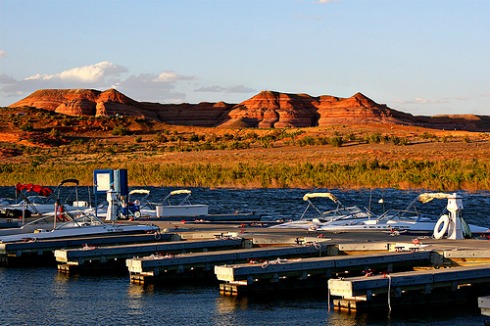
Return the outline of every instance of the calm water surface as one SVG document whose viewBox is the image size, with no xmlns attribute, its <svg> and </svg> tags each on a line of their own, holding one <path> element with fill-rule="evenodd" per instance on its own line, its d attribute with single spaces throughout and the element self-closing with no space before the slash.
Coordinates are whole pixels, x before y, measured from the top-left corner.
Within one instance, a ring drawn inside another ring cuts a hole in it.
<svg viewBox="0 0 490 326">
<path fill-rule="evenodd" d="M 336 325 L 340 326 L 361 325 L 481 325 L 490 317 L 481 316 L 478 309 L 470 310 L 450 306 L 429 311 L 414 311 L 402 314 L 368 314 L 348 315 L 328 311 L 327 299 L 325 295 L 247 298 L 233 298 L 220 296 L 217 286 L 143 286 L 131 284 L 128 276 L 86 276 L 70 277 L 59 274 L 55 268 L 0 268 L 0 325 L 224 325 Z M 272 218 L 298 218 L 306 206 L 302 199 L 303 194 L 313 191 L 295 189 L 249 190 L 195 188 L 191 199 L 195 203 L 205 203 L 210 205 L 210 213 L 227 213 L 235 211 L 256 211 Z M 373 211 L 378 213 L 387 208 L 404 208 L 419 192 L 391 190 L 373 190 L 345 191 L 329 190 L 338 196 L 344 204 L 370 207 Z M 487 213 L 490 206 L 490 193 L 471 194 L 463 193 L 465 208 L 463 215 L 469 223 L 490 226 L 490 220 Z M 156 200 L 175 188 L 146 188 L 152 190 L 152 198 Z M 443 210 L 446 203 L 440 202 L 423 208 L 437 213 Z M 0 187 L 0 197 L 14 197 L 13 187 Z M 80 197 L 87 199 L 87 188 L 80 188 Z M 376 202 L 384 197 L 384 207 Z"/>
</svg>

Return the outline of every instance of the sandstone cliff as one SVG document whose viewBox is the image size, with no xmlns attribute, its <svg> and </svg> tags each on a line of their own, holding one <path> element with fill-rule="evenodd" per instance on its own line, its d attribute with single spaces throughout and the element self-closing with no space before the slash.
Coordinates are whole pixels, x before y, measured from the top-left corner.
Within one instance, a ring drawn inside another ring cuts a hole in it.
<svg viewBox="0 0 490 326">
<path fill-rule="evenodd" d="M 490 131 L 490 116 L 458 115 L 425 117 L 427 116 L 416 116 L 391 109 L 385 105 L 376 103 L 361 93 L 357 93 L 350 98 L 342 98 L 326 95 L 315 97 L 305 94 L 292 94 L 270 91 L 264 91 L 239 104 L 218 103 L 180 104 L 161 104 L 135 101 L 114 89 L 103 91 L 87 89 L 48 89 L 37 91 L 8 107 L 33 107 L 73 116 L 131 116 L 162 121 L 170 124 L 212 127 L 257 128 L 270 128 L 301 127 L 372 123 L 415 125 L 443 129 L 459 129 L 477 131 Z"/>
<path fill-rule="evenodd" d="M 329 96 L 312 97 L 306 94 L 288 94 L 268 91 L 264 91 L 250 99 L 235 106 L 228 114 L 228 119 L 221 124 L 225 126 L 240 126 L 269 128 L 323 126 L 335 124 L 366 123 L 398 123 L 413 124 L 413 115 L 407 114 L 393 110 L 384 105 L 379 105 L 359 92 L 350 98 L 341 98 Z"/>
</svg>

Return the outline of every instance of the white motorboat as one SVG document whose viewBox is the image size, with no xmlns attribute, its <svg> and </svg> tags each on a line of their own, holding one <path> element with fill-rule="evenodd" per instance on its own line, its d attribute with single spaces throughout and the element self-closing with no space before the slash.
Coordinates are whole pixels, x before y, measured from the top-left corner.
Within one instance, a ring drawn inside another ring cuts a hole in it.
<svg viewBox="0 0 490 326">
<path fill-rule="evenodd" d="M 115 195 L 113 199 L 116 210 L 116 216 L 122 219 L 134 218 L 137 219 L 143 217 L 146 219 L 152 218 L 189 217 L 196 217 L 203 216 L 208 214 L 208 205 L 198 204 L 193 204 L 188 200 L 191 195 L 191 190 L 177 190 L 171 191 L 160 203 L 153 203 L 148 200 L 150 194 L 150 190 L 140 189 L 130 190 L 127 201 Z M 106 218 L 108 206 L 103 205 L 97 208 L 97 216 Z M 140 199 L 135 199 L 136 194 L 144 197 Z M 179 200 L 174 199 L 180 196 Z"/>
<path fill-rule="evenodd" d="M 63 204 L 63 208 L 66 210 L 73 211 L 88 207 L 88 202 L 78 200 L 78 192 L 77 187 L 80 182 L 76 179 L 67 179 L 60 182 L 60 183 L 54 190 L 49 187 L 33 184 L 24 184 L 18 183 L 15 187 L 16 195 L 22 199 L 19 202 L 13 203 L 5 201 L 2 206 L 0 202 L 1 209 L 4 215 L 11 215 L 16 218 L 24 217 L 22 218 L 30 217 L 33 215 L 40 215 L 53 212 L 55 204 L 60 202 L 60 193 L 61 187 L 67 184 L 75 184 L 73 200 L 71 204 L 66 203 L 70 196 L 68 196 Z M 35 195 L 30 195 L 31 193 L 35 193 Z"/>
<path fill-rule="evenodd" d="M 402 210 L 389 210 L 384 213 L 375 219 L 361 220 L 351 224 L 341 224 L 333 225 L 323 224 L 315 229 L 319 231 L 341 232 L 364 231 L 381 231 L 395 233 L 434 234 L 441 233 L 438 223 L 440 224 L 442 220 L 447 221 L 452 212 L 448 212 L 449 206 L 449 200 L 456 195 L 451 195 L 443 193 L 423 193 L 410 203 L 406 209 Z M 435 199 L 448 199 L 448 207 L 445 208 L 441 215 L 430 215 L 420 213 L 415 207 L 415 202 L 427 203 Z M 462 217 L 458 214 L 457 218 L 459 219 L 463 234 L 468 237 L 474 234 L 481 234 L 490 232 L 489 228 L 466 223 Z M 458 208 L 458 212 L 462 209 L 462 205 Z"/>
<path fill-rule="evenodd" d="M 175 190 L 170 192 L 161 202 L 162 203 L 153 204 L 153 207 L 147 207 L 143 206 L 141 210 L 141 215 L 145 216 L 161 218 L 172 218 L 177 217 L 181 218 L 190 217 L 202 217 L 208 215 L 208 205 L 202 204 L 192 204 L 190 201 L 191 191 L 183 189 L 184 190 Z"/>
<path fill-rule="evenodd" d="M 339 199 L 332 193 L 308 193 L 303 196 L 303 200 L 309 202 L 299 220 L 290 221 L 272 226 L 270 228 L 291 228 L 315 230 L 327 225 L 349 225 L 372 219 L 375 219 L 369 210 L 363 210 L 357 206 L 350 206 L 348 207 L 341 203 Z M 311 200 L 315 198 L 325 198 L 331 200 L 336 206 L 334 209 L 323 211 Z M 315 217 L 307 217 L 307 212 L 312 208 L 316 213 Z"/>
<path fill-rule="evenodd" d="M 134 219 L 168 221 L 253 221 L 260 220 L 262 216 L 253 212 L 235 212 L 227 214 L 209 214 L 209 207 L 205 204 L 195 204 L 190 202 L 191 190 L 184 189 L 172 191 L 159 202 L 150 202 L 148 198 L 151 191 L 143 189 L 130 190 L 127 200 L 114 196 L 113 200 L 115 204 L 116 216 L 120 219 Z M 109 220 L 106 216 L 108 207 L 103 206 L 97 208 L 97 216 Z M 143 197 L 139 199 L 134 199 L 138 196 Z"/>
<path fill-rule="evenodd" d="M 19 228 L 10 229 L 11 234 L 5 235 L 0 235 L 0 243 L 20 241 L 31 241 L 72 237 L 126 234 L 155 233 L 160 231 L 159 227 L 154 225 L 133 224 L 111 223 L 104 223 L 97 216 L 90 214 L 81 214 L 77 217 L 73 217 L 69 211 L 64 211 L 60 217 L 56 214 L 52 217 L 54 222 L 52 229 L 39 227 L 43 225 L 43 220 L 45 225 L 49 225 L 46 221 L 47 217 L 42 217 L 26 224 Z M 8 233 L 9 229 L 4 229 L 2 234 Z M 30 232 L 33 226 L 37 228 Z M 60 219 L 66 220 L 68 218 L 69 220 L 61 222 Z"/>
</svg>

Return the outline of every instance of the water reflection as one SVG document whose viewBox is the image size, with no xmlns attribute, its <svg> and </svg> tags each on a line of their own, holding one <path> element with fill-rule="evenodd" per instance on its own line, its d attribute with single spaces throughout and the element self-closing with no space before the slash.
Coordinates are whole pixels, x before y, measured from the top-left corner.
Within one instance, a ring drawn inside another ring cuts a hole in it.
<svg viewBox="0 0 490 326">
<path fill-rule="evenodd" d="M 130 283 L 127 289 L 127 306 L 130 314 L 140 314 L 143 310 L 144 300 L 144 296 L 151 295 L 153 291 L 149 291 L 142 286 L 137 284 Z"/>
<path fill-rule="evenodd" d="M 330 312 L 327 319 L 327 324 L 330 326 L 349 326 L 366 325 L 365 319 L 364 321 L 363 318 L 360 318 L 354 314 L 345 314 L 333 312 Z"/>
<path fill-rule="evenodd" d="M 217 298 L 216 299 L 216 310 L 218 314 L 227 314 L 232 312 L 236 310 L 244 310 L 248 309 L 248 299 L 247 297 L 225 296 L 221 296 Z"/>
</svg>

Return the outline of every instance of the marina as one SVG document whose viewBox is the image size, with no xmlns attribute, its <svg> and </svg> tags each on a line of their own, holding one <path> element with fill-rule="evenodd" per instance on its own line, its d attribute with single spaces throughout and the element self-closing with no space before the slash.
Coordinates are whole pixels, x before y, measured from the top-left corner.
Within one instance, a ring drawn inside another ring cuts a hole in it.
<svg viewBox="0 0 490 326">
<path fill-rule="evenodd" d="M 414 241 L 412 236 L 365 233 L 354 233 L 330 234 L 325 238 L 314 237 L 310 231 L 260 228 L 248 228 L 245 233 L 233 232 L 233 225 L 197 224 L 190 229 L 181 228 L 181 233 L 159 233 L 157 244 L 154 234 L 118 237 L 86 238 L 0 244 L 0 252 L 5 263 L 15 262 L 20 258 L 33 264 L 37 261 L 45 262 L 55 259 L 60 273 L 75 275 L 81 272 L 109 274 L 129 272 L 129 282 L 141 285 L 184 283 L 191 280 L 214 284 L 221 295 L 240 297 L 294 292 L 324 294 L 329 296 L 328 305 L 339 312 L 372 311 L 410 308 L 419 304 L 435 306 L 471 300 L 490 294 L 490 257 L 487 240 L 455 240 L 430 238 Z M 170 225 L 161 223 L 160 229 L 170 229 Z"/>
<path fill-rule="evenodd" d="M 474 303 L 469 306 L 477 309 L 490 283 L 486 270 L 490 263 L 487 238 L 478 236 L 472 239 L 449 239 L 449 233 L 440 239 L 404 233 L 362 231 L 334 232 L 306 229 L 269 228 L 275 224 L 273 220 L 260 223 L 252 221 L 243 222 L 209 223 L 194 221 L 151 221 L 160 229 L 160 233 L 135 236 L 147 239 L 145 241 L 89 242 L 91 238 L 25 241 L 0 244 L 9 269 L 19 257 L 33 264 L 21 264 L 35 269 L 58 266 L 58 274 L 66 276 L 65 280 L 70 283 L 87 274 L 101 280 L 116 277 L 136 292 L 145 293 L 150 289 L 183 288 L 189 287 L 208 288 L 219 297 L 254 300 L 263 296 L 279 299 L 283 295 L 299 293 L 312 299 L 321 296 L 325 312 L 330 308 L 338 314 L 386 311 L 390 309 L 397 312 L 413 306 L 414 297 L 423 297 L 425 306 L 438 306 L 442 304 L 458 304 L 461 300 Z M 364 292 L 349 293 L 338 289 L 348 282 L 359 284 L 375 284 L 377 280 L 381 282 L 378 289 L 373 285 Z M 446 281 L 427 283 L 430 277 L 442 280 L 443 274 Z M 393 282 L 390 291 L 385 290 L 389 277 Z M 460 276 L 457 280 L 447 281 L 451 274 Z M 127 224 L 139 224 L 138 220 L 126 220 Z M 35 260 L 50 264 L 35 264 Z M 405 288 L 402 284 L 412 284 Z"/>
</svg>

